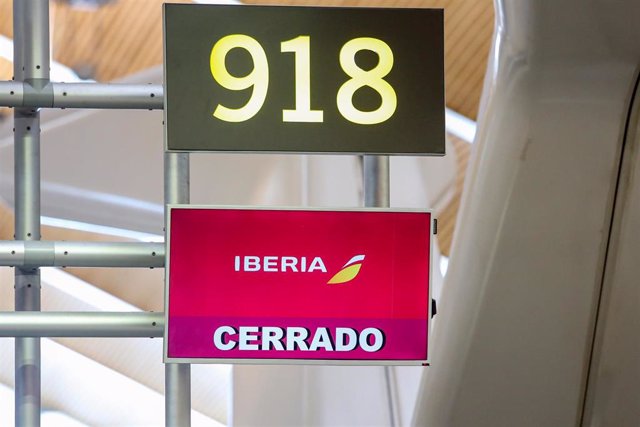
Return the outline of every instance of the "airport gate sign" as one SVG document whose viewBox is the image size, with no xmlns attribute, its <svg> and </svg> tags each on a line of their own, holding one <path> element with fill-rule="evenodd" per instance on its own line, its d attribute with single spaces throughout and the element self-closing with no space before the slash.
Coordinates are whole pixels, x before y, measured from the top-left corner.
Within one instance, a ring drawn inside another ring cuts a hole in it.
<svg viewBox="0 0 640 427">
<path fill-rule="evenodd" d="M 432 242 L 432 214 L 427 211 L 403 211 L 372 209 L 330 211 L 325 210 L 228 208 L 175 205 L 169 207 L 165 349 L 165 362 L 375 364 L 427 364 L 430 315 L 430 281 Z"/>
<path fill-rule="evenodd" d="M 442 9 L 296 7 L 164 4 L 165 124 L 166 148 L 170 151 L 353 153 L 420 155 L 445 155 L 444 105 L 444 56 L 443 13 Z"/>
</svg>

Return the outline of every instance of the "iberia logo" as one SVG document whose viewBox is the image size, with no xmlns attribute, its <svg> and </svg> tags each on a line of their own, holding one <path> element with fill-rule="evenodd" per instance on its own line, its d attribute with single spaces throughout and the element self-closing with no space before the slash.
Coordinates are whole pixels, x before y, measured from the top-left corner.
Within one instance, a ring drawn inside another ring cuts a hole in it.
<svg viewBox="0 0 640 427">
<path fill-rule="evenodd" d="M 339 272 L 334 275 L 326 284 L 339 284 L 348 282 L 356 278 L 359 273 L 363 262 L 366 255 L 356 255 L 349 260 L 342 268 Z"/>
<path fill-rule="evenodd" d="M 279 256 L 234 256 L 234 272 L 251 273 L 257 272 L 268 273 L 328 273 L 325 263 L 320 256 L 311 257 Z M 349 260 L 336 274 L 331 277 L 327 284 L 339 284 L 349 282 L 356 278 L 360 271 L 366 255 L 356 255 Z"/>
</svg>

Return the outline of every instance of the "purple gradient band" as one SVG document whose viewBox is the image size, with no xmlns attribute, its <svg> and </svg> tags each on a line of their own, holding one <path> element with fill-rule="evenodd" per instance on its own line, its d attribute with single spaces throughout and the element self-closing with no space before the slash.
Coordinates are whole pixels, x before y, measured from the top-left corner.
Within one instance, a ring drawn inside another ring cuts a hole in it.
<svg viewBox="0 0 640 427">
<path fill-rule="evenodd" d="M 230 318 L 208 317 L 170 317 L 168 328 L 169 340 L 168 357 L 189 359 L 202 358 L 231 359 L 255 359 L 259 363 L 259 359 L 299 359 L 322 360 L 377 360 L 422 361 L 427 360 L 427 319 L 362 319 L 306 318 L 292 319 L 270 318 Z M 285 328 L 289 326 L 304 327 L 311 331 L 309 342 L 318 327 L 327 327 L 332 335 L 336 327 L 351 328 L 359 332 L 367 328 L 376 328 L 382 331 L 385 337 L 385 345 L 377 352 L 368 352 L 358 347 L 351 351 L 328 351 L 322 348 L 315 351 L 303 351 L 298 349 L 291 351 L 265 350 L 240 350 L 236 348 L 226 351 L 217 349 L 213 342 L 214 331 L 221 326 L 231 326 L 237 329 L 242 326 L 275 327 Z"/>
</svg>

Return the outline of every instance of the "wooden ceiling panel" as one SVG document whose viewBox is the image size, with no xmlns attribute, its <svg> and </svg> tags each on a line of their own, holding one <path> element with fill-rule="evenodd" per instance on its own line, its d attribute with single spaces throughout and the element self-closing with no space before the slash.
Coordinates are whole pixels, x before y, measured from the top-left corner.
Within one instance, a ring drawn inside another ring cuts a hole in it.
<svg viewBox="0 0 640 427">
<path fill-rule="evenodd" d="M 162 0 L 117 0 L 94 10 L 75 8 L 63 1 L 53 2 L 51 10 L 53 59 L 74 69 L 83 77 L 91 77 L 99 81 L 111 81 L 162 63 Z M 185 0 L 176 2 L 188 2 Z"/>
<path fill-rule="evenodd" d="M 13 38 L 13 29 L 12 20 L 13 4 L 12 0 L 0 0 L 0 33 L 10 38 Z"/>
</svg>

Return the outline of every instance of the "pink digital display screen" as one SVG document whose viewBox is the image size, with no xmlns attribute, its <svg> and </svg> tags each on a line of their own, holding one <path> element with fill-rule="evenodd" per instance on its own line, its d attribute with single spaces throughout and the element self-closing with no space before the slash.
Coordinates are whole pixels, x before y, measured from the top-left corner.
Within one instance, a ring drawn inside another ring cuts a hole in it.
<svg viewBox="0 0 640 427">
<path fill-rule="evenodd" d="M 430 311 L 430 270 L 432 231 L 432 213 L 421 211 L 343 210 L 243 209 L 173 206 L 169 212 L 167 291 L 165 357 L 166 361 L 240 363 L 423 364 L 428 362 L 428 342 Z"/>
</svg>

